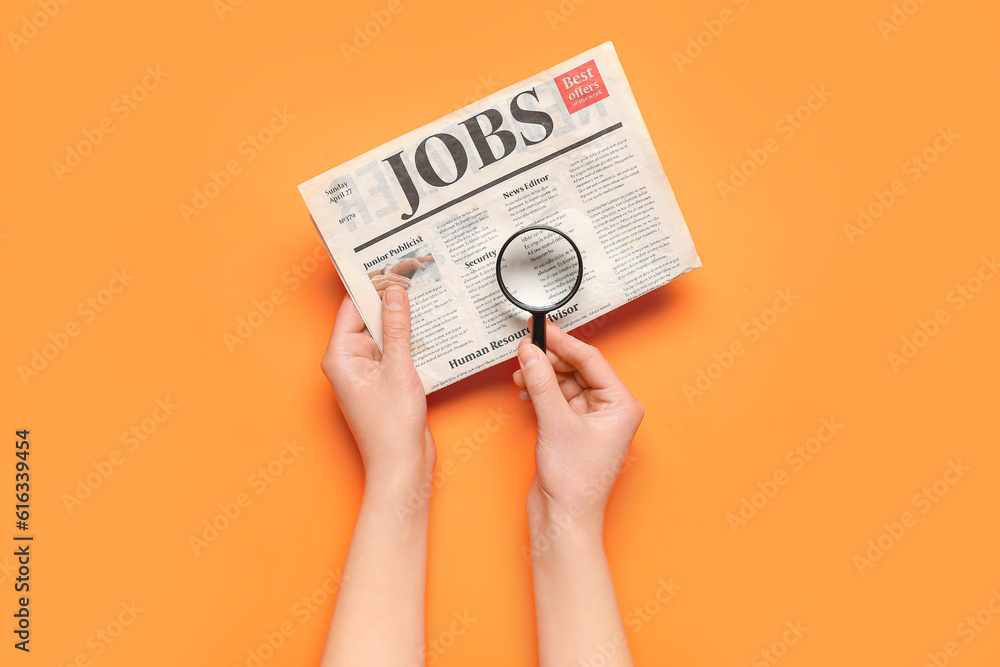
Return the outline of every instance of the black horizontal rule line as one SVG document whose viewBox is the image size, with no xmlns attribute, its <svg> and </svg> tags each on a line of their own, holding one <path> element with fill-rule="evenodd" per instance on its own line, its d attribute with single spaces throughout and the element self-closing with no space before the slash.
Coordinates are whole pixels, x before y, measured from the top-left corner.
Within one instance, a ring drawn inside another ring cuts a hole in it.
<svg viewBox="0 0 1000 667">
<path fill-rule="evenodd" d="M 605 135 L 622 128 L 623 124 L 619 122 L 581 140 L 496 179 L 450 201 L 445 203 L 430 211 L 388 231 L 354 248 L 354 252 L 357 253 L 379 242 L 452 206 L 462 202 L 494 186 L 595 140 Z"/>
</svg>

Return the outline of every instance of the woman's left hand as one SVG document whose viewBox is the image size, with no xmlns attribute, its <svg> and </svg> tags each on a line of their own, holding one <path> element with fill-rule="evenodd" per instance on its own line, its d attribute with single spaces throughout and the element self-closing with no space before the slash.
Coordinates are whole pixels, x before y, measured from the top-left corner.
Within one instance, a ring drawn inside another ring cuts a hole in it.
<svg viewBox="0 0 1000 667">
<path fill-rule="evenodd" d="M 336 394 L 342 410 L 357 442 L 365 466 L 366 486 L 390 484 L 396 490 L 415 488 L 431 477 L 436 459 L 436 448 L 427 423 L 426 395 L 412 360 L 410 336 L 410 310 L 406 291 L 397 285 L 385 289 L 382 302 L 382 325 L 383 349 L 380 353 L 353 302 L 346 295 L 337 316 L 331 338 L 321 364 Z"/>
</svg>

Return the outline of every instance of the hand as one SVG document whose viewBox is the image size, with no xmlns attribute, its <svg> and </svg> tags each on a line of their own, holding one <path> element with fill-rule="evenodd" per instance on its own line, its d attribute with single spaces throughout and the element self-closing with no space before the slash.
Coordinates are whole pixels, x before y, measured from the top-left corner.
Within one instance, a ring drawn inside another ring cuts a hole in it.
<svg viewBox="0 0 1000 667">
<path fill-rule="evenodd" d="M 375 274 L 370 279 L 380 299 L 382 299 L 385 291 L 389 286 L 396 285 L 404 289 L 408 289 L 410 285 L 410 280 L 402 276 L 395 274 Z"/>
<path fill-rule="evenodd" d="M 436 457 L 436 448 L 427 423 L 426 397 L 412 360 L 410 349 L 410 311 L 406 291 L 393 285 L 385 290 L 382 305 L 383 352 L 380 353 L 353 302 L 346 295 L 338 313 L 329 345 L 320 363 L 331 384 L 358 445 L 365 468 L 366 487 L 390 485 L 395 492 L 421 484 L 432 475 Z"/>
<path fill-rule="evenodd" d="M 391 267 L 386 270 L 386 274 L 395 274 L 407 278 L 411 278 L 418 270 L 426 268 L 425 264 L 434 262 L 435 261 L 432 255 L 402 259 Z"/>
<path fill-rule="evenodd" d="M 547 353 L 543 353 L 526 338 L 519 343 L 518 354 L 521 369 L 514 373 L 514 383 L 521 387 L 520 398 L 534 405 L 538 423 L 538 433 L 535 450 L 536 472 L 530 488 L 526 506 L 530 519 L 566 519 L 602 534 L 606 504 L 644 413 L 643 408 L 597 349 L 563 332 L 554 324 L 546 322 Z"/>
</svg>

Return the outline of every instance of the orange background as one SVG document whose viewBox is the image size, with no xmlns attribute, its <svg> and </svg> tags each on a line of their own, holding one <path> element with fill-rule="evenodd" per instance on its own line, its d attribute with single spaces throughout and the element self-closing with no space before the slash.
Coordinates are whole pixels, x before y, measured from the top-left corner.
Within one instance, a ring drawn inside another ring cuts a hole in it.
<svg viewBox="0 0 1000 667">
<path fill-rule="evenodd" d="M 927 2 L 885 39 L 878 25 L 892 16 L 893 2 L 684 2 L 530 1 L 513 4 L 402 1 L 402 10 L 348 62 L 341 48 L 386 2 L 240 3 L 220 16 L 211 0 L 162 5 L 106 0 L 66 4 L 25 42 L 0 48 L 3 79 L 2 354 L 4 451 L 0 456 L 0 540 L 13 546 L 13 430 L 32 429 L 32 653 L 12 649 L 12 556 L 0 557 L 2 664 L 68 665 L 81 654 L 94 665 L 242 665 L 284 623 L 295 631 L 263 665 L 316 664 L 333 600 L 304 616 L 299 605 L 342 565 L 360 499 L 361 463 L 319 363 L 343 289 L 327 258 L 298 285 L 290 278 L 320 244 L 296 185 L 471 100 L 484 79 L 507 86 L 608 39 L 613 40 L 705 266 L 607 317 L 590 334 L 646 406 L 646 417 L 609 507 L 605 544 L 637 665 L 746 665 L 781 640 L 788 622 L 809 628 L 780 658 L 781 665 L 922 665 L 953 640 L 959 650 L 949 665 L 995 665 L 1000 655 L 1000 618 L 968 637 L 958 626 L 985 606 L 1000 583 L 996 424 L 1000 279 L 989 281 L 960 310 L 955 294 L 1000 247 L 996 216 L 998 6 L 984 1 Z M 432 498 L 426 634 L 450 646 L 433 656 L 436 665 L 532 665 L 537 659 L 523 500 L 532 471 L 533 415 L 516 397 L 510 362 L 432 395 L 428 403 L 440 461 L 456 466 Z M 780 148 L 724 202 L 717 185 L 770 137 Z M 284 302 L 231 353 L 223 337 L 276 289 Z M 252 502 L 197 556 L 189 540 L 242 492 Z M 107 117 L 115 128 L 61 181 L 52 166 Z M 241 171 L 186 224 L 179 209 L 232 159 Z M 844 230 L 898 178 L 906 191 L 853 243 Z M 914 183 L 903 165 L 949 127 L 960 137 Z M 681 72 L 673 59 L 727 7 L 735 18 Z M 912 359 L 894 369 L 888 357 L 941 308 L 947 317 Z M 906 511 L 916 520 L 862 575 L 855 561 Z M 120 439 L 167 397 L 178 406 L 133 452 Z M 844 426 L 797 472 L 785 455 L 817 434 L 825 417 Z M 251 162 L 239 145 L 268 125 L 275 107 L 295 116 Z M 788 138 L 775 125 L 809 99 L 811 85 L 833 94 Z M 158 66 L 166 75 L 124 119 L 114 102 Z M 304 450 L 262 489 L 252 476 L 293 440 Z M 11 0 L 0 11 L 4 32 L 21 32 L 40 4 Z M 112 456 L 121 464 L 69 512 L 65 498 Z M 726 519 L 763 485 L 774 494 L 735 534 Z M 913 498 L 945 475 L 951 460 L 969 468 L 937 503 Z M 132 601 L 143 610 L 110 646 L 96 639 Z M 781 288 L 800 297 L 763 332 L 756 327 Z M 24 382 L 19 371 L 54 338 L 66 345 Z M 443 637 L 455 612 L 477 619 L 461 637 Z M 134 277 L 119 294 L 101 293 L 121 268 Z M 701 371 L 716 376 L 702 396 L 684 396 Z M 725 368 L 711 366 L 736 341 L 745 351 Z M 663 605 L 654 596 L 670 579 L 682 589 Z M 470 455 L 454 448 L 467 436 L 485 441 Z M 113 299 L 89 319 L 86 298 Z M 499 430 L 484 437 L 491 413 L 505 415 Z M 70 322 L 80 327 L 72 339 L 58 336 Z M 635 606 L 656 611 L 639 622 Z M 789 483 L 768 486 L 778 470 Z"/>
</svg>

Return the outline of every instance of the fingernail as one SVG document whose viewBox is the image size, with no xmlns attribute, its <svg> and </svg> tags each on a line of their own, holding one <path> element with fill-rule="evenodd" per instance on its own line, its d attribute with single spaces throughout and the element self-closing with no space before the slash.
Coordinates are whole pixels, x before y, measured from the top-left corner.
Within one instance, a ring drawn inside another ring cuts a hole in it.
<svg viewBox="0 0 1000 667">
<path fill-rule="evenodd" d="M 523 345 L 518 352 L 519 361 L 522 368 L 528 368 L 538 362 L 538 360 L 534 345 Z"/>
<path fill-rule="evenodd" d="M 401 310 L 404 308 L 406 299 L 405 292 L 401 287 L 393 286 L 386 289 L 385 294 L 386 308 L 395 311 Z"/>
<path fill-rule="evenodd" d="M 530 402 L 530 397 L 529 393 L 525 390 L 520 390 L 518 395 L 519 399 L 526 402 Z"/>
</svg>

